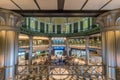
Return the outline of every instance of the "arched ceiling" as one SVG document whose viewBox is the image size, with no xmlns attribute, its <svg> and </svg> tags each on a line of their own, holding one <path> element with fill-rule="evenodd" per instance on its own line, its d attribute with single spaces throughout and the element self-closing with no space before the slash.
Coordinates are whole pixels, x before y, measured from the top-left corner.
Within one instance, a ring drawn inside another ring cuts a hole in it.
<svg viewBox="0 0 120 80">
<path fill-rule="evenodd" d="M 0 0 L 0 8 L 2 8 L 17 11 L 15 12 L 19 13 L 24 16 L 65 16 L 63 15 L 70 16 L 96 16 L 100 14 L 109 10 L 117 9 L 120 8 L 120 4 L 119 0 Z"/>
</svg>

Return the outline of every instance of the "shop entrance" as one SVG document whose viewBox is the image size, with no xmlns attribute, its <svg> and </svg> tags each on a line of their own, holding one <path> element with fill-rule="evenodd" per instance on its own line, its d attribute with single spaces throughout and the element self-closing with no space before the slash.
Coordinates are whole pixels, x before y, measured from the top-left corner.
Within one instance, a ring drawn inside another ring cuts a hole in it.
<svg viewBox="0 0 120 80">
<path fill-rule="evenodd" d="M 64 52 L 64 47 L 62 46 L 55 46 L 53 47 L 54 51 L 54 54 L 55 56 L 60 58 L 60 56 L 61 58 Z"/>
<path fill-rule="evenodd" d="M 54 50 L 54 52 L 55 56 L 60 57 L 58 58 L 62 57 L 63 53 L 63 50 Z"/>
</svg>

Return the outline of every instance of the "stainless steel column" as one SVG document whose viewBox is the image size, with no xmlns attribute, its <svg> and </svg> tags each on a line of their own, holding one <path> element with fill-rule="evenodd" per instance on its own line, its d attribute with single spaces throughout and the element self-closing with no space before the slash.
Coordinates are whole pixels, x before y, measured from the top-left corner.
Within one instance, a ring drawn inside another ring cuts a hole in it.
<svg viewBox="0 0 120 80">
<path fill-rule="evenodd" d="M 103 64 L 105 67 L 104 66 L 105 79 L 107 80 L 111 79 L 116 80 L 116 75 L 115 70 L 116 62 L 115 57 L 116 59 L 115 54 L 116 54 L 115 51 L 115 38 L 114 31 L 105 31 L 107 32 L 102 32 L 102 52 L 103 60 Z"/>
<path fill-rule="evenodd" d="M 18 53 L 15 53 L 15 37 L 16 35 L 14 31 L 6 31 L 5 36 L 6 34 L 6 41 L 5 39 L 6 43 L 6 45 L 5 43 L 6 47 L 5 51 L 6 49 L 5 56 L 5 65 L 7 68 L 5 73 L 6 79 L 5 77 L 6 80 L 10 78 L 11 80 L 14 76 L 14 74 L 15 70 L 14 72 L 15 68 L 15 55 Z M 11 37 L 11 35 L 12 35 L 12 36 Z M 9 77 L 8 78 L 8 76 L 9 76 Z"/>
<path fill-rule="evenodd" d="M 103 63 L 104 67 L 105 65 L 104 70 L 105 76 L 105 80 L 120 80 L 120 77 L 118 77 L 120 74 L 117 73 L 118 69 L 120 69 L 120 19 L 118 15 L 120 14 L 120 9 L 117 9 L 119 10 L 115 10 L 110 12 L 105 13 L 101 15 L 96 19 L 99 24 L 100 24 L 102 33 L 102 49 Z"/>
<path fill-rule="evenodd" d="M 66 48 L 67 56 L 69 56 L 69 49 L 70 51 L 69 44 L 69 40 L 70 39 L 66 38 Z"/>
<path fill-rule="evenodd" d="M 116 49 L 115 47 L 116 51 L 116 62 L 117 60 L 116 65 L 117 65 L 116 68 L 116 79 L 119 80 L 120 80 L 120 30 L 118 31 L 115 32 L 116 37 L 115 35 L 116 39 Z"/>
<path fill-rule="evenodd" d="M 7 51 L 5 50 L 6 44 L 5 46 L 6 42 L 6 34 L 5 36 L 6 31 L 5 30 L 1 30 L 0 33 L 0 66 L 3 67 L 4 67 L 4 62 L 5 64 L 4 58 L 5 60 L 4 55 L 5 57 L 4 53 Z"/>
<path fill-rule="evenodd" d="M 86 63 L 88 66 L 89 62 L 89 36 L 86 36 L 85 39 L 85 44 L 86 56 Z"/>
<path fill-rule="evenodd" d="M 49 41 L 49 59 L 51 59 L 51 55 L 52 49 L 52 41 L 50 36 Z"/>
<path fill-rule="evenodd" d="M 18 47 L 18 35 L 19 31 L 20 27 L 19 29 L 22 20 L 22 16 L 19 15 L 13 12 L 5 10 L 0 9 L 0 22 L 1 20 L 3 24 L 0 24 L 0 66 L 5 67 L 5 76 L 4 80 L 14 80 L 15 72 L 15 66 L 17 63 Z"/>
<path fill-rule="evenodd" d="M 47 25 L 47 23 L 45 23 L 44 33 L 47 33 L 46 29 Z"/>
<path fill-rule="evenodd" d="M 74 24 L 72 22 L 71 26 L 72 24 L 72 33 L 74 33 Z"/>
<path fill-rule="evenodd" d="M 78 31 L 79 33 L 81 29 L 79 28 L 81 27 L 80 24 L 80 19 L 78 22 Z"/>
<path fill-rule="evenodd" d="M 29 36 L 29 44 L 30 48 L 29 53 L 29 65 L 33 64 L 32 63 L 32 58 L 33 46 L 33 37 L 31 36 Z"/>
<path fill-rule="evenodd" d="M 55 34 L 57 34 L 57 24 L 55 24 Z"/>
</svg>

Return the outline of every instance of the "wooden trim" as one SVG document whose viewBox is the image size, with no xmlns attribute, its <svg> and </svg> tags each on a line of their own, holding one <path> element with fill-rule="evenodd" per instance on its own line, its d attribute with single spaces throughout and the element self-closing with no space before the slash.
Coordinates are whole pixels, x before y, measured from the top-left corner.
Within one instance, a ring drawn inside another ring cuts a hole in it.
<svg viewBox="0 0 120 80">
<path fill-rule="evenodd" d="M 16 3 L 12 0 L 10 0 L 13 4 L 17 6 L 21 11 L 23 9 Z"/>
<path fill-rule="evenodd" d="M 84 4 L 83 5 L 80 10 L 82 10 L 85 6 L 87 4 L 88 0 L 86 0 Z"/>
<path fill-rule="evenodd" d="M 99 10 L 101 10 L 111 2 L 113 0 L 110 0 L 102 6 Z"/>
<path fill-rule="evenodd" d="M 108 10 L 11 10 L 13 11 L 24 16 L 25 17 L 95 17 L 99 15 L 104 13 L 105 12 L 110 11 Z"/>
<path fill-rule="evenodd" d="M 35 0 L 34 1 L 34 2 L 40 11 L 40 7 L 37 1 Z"/>
<path fill-rule="evenodd" d="M 64 8 L 64 6 L 65 0 L 57 0 L 58 10 L 63 10 Z"/>
</svg>

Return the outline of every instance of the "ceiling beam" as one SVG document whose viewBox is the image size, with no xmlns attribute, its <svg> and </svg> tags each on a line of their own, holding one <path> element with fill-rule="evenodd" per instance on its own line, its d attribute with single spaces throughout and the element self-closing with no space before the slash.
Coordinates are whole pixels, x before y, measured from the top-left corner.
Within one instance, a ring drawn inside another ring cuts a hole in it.
<svg viewBox="0 0 120 80">
<path fill-rule="evenodd" d="M 65 0 L 57 0 L 58 11 L 59 10 L 63 10 L 64 8 L 64 6 Z"/>
<path fill-rule="evenodd" d="M 102 6 L 99 10 L 101 10 L 111 2 L 113 0 L 110 0 Z"/>
<path fill-rule="evenodd" d="M 85 6 L 87 4 L 88 0 L 86 0 L 84 4 L 83 5 L 80 10 L 82 10 Z"/>
<path fill-rule="evenodd" d="M 10 0 L 13 4 L 17 6 L 21 11 L 23 9 L 16 3 L 12 0 Z"/>
<path fill-rule="evenodd" d="M 40 11 L 40 7 L 37 1 L 35 0 L 34 1 L 34 2 Z"/>
<path fill-rule="evenodd" d="M 20 14 L 25 17 L 95 17 L 103 13 L 109 11 L 107 10 L 61 10 L 63 11 L 55 10 L 11 10 L 13 11 Z"/>
</svg>

